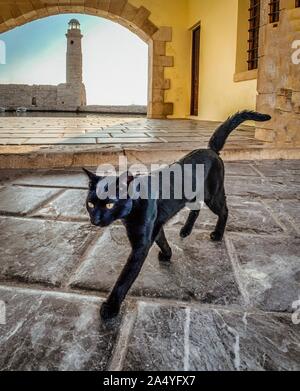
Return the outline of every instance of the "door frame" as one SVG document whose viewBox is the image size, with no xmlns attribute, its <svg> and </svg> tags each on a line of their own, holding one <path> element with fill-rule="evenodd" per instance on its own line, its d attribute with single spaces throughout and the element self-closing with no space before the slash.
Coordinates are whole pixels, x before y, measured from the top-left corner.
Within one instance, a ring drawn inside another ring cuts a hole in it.
<svg viewBox="0 0 300 391">
<path fill-rule="evenodd" d="M 192 43 L 191 48 L 191 83 L 190 106 L 190 116 L 198 116 L 199 112 L 199 95 L 200 79 L 199 81 L 200 73 L 200 62 L 201 28 L 201 23 L 199 22 L 191 28 L 191 39 Z M 199 33 L 199 38 L 195 35 Z"/>
</svg>

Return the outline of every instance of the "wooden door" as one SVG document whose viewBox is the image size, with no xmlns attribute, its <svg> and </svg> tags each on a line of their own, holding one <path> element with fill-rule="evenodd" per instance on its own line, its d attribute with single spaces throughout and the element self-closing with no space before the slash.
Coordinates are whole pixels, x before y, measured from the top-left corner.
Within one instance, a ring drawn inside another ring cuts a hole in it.
<svg viewBox="0 0 300 391">
<path fill-rule="evenodd" d="M 194 116 L 198 116 L 199 93 L 199 82 L 200 60 L 200 26 L 199 26 L 193 30 L 192 35 L 192 71 L 191 94 L 191 112 L 190 114 Z"/>
</svg>

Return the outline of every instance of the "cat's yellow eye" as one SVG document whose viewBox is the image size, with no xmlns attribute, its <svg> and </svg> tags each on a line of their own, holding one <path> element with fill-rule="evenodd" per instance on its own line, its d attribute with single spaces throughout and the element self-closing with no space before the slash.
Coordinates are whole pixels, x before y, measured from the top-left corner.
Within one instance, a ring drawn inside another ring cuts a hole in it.
<svg viewBox="0 0 300 391">
<path fill-rule="evenodd" d="M 94 209 L 94 204 L 90 202 L 88 202 L 88 206 L 90 209 Z"/>
<path fill-rule="evenodd" d="M 110 210 L 113 209 L 114 205 L 113 203 L 108 203 L 107 205 L 106 203 L 106 208 Z"/>
</svg>

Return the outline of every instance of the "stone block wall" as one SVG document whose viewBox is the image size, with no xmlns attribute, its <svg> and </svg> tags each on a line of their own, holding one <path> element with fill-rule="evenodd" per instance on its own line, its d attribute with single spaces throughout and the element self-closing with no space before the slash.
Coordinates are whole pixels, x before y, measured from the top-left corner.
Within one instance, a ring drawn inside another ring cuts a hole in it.
<svg viewBox="0 0 300 391">
<path fill-rule="evenodd" d="M 269 23 L 269 0 L 263 0 L 261 12 L 260 45 L 260 53 L 258 77 L 258 87 L 257 110 L 271 114 L 273 119 L 269 122 L 259 124 L 256 130 L 256 139 L 284 145 L 286 144 L 295 145 L 300 143 L 300 64 L 293 62 L 292 57 L 295 50 L 293 47 L 293 42 L 300 41 L 300 8 L 295 8 L 295 0 L 281 0 L 280 22 L 276 23 Z"/>
<path fill-rule="evenodd" d="M 4 107 L 8 110 L 15 110 L 19 107 L 25 107 L 29 110 L 35 111 L 36 110 L 54 110 L 65 111 L 76 110 L 81 106 L 86 105 L 85 88 L 83 84 L 79 85 L 61 84 L 57 86 L 45 85 L 35 85 L 3 84 L 0 87 L 0 107 Z"/>
<path fill-rule="evenodd" d="M 86 93 L 84 84 L 69 84 L 59 84 L 57 87 L 57 108 L 60 110 L 77 110 L 81 106 L 86 106 Z"/>
<path fill-rule="evenodd" d="M 15 109 L 19 107 L 25 107 L 33 110 L 37 107 L 55 108 L 57 104 L 57 86 L 45 85 L 43 86 L 39 85 L 35 85 L 31 86 L 29 85 L 9 84 L 0 85 L 0 106 L 9 109 Z"/>
</svg>

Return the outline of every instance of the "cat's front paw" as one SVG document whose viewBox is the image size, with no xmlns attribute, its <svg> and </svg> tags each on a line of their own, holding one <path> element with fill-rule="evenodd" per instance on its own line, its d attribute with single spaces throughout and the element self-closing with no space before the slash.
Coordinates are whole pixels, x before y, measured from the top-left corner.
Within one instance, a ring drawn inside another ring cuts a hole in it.
<svg viewBox="0 0 300 391">
<path fill-rule="evenodd" d="M 216 242 L 221 241 L 222 241 L 223 237 L 223 235 L 215 231 L 213 232 L 212 232 L 210 236 L 211 240 Z"/>
<path fill-rule="evenodd" d="M 105 302 L 104 302 L 101 307 L 100 312 L 101 318 L 104 320 L 109 320 L 115 317 L 119 314 L 119 307 L 114 305 L 110 305 L 109 303 Z"/>
</svg>

